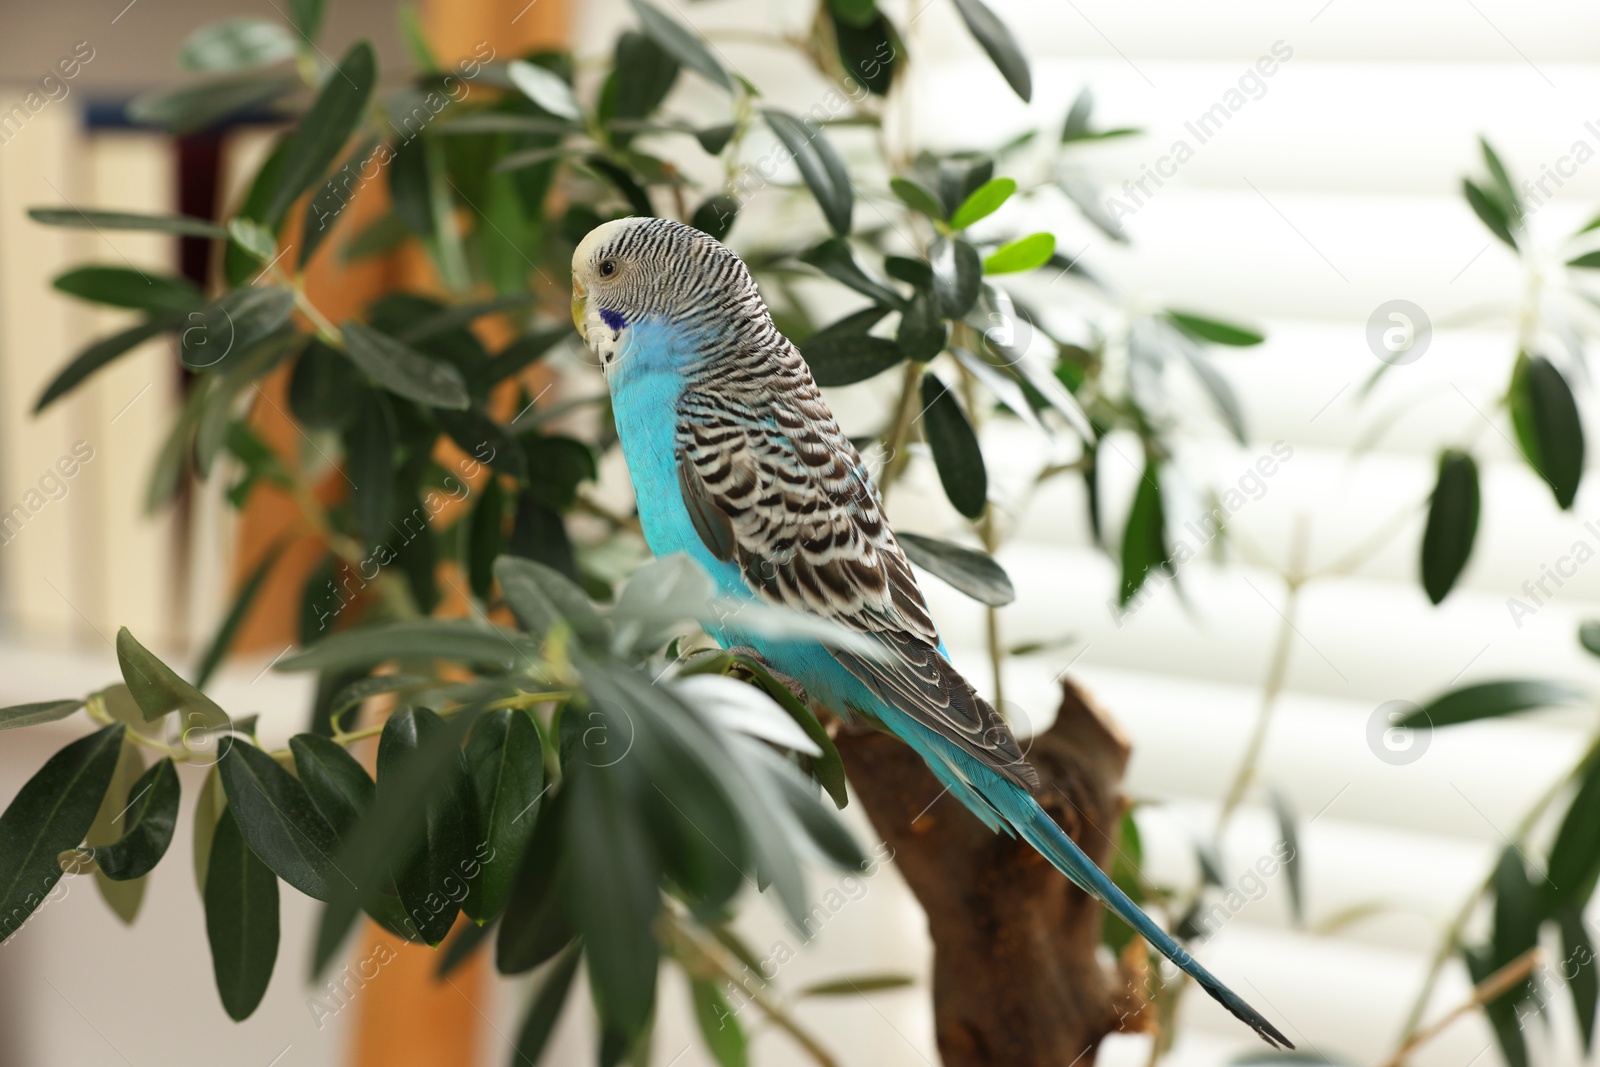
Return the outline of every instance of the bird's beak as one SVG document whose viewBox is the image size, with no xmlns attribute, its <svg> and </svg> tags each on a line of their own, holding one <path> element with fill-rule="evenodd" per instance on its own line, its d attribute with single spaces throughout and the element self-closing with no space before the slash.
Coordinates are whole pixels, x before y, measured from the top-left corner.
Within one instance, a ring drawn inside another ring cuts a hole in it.
<svg viewBox="0 0 1600 1067">
<path fill-rule="evenodd" d="M 574 277 L 572 285 L 571 311 L 575 326 L 582 339 L 586 342 L 587 338 L 586 329 L 587 316 L 586 305 L 586 291 L 581 281 Z"/>
</svg>

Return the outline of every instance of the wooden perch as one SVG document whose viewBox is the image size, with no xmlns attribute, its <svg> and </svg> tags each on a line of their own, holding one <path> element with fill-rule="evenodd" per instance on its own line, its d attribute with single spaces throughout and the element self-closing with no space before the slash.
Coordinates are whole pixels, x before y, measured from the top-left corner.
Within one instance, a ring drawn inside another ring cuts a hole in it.
<svg viewBox="0 0 1600 1067">
<path fill-rule="evenodd" d="M 893 848 L 895 862 L 927 914 L 934 950 L 933 993 L 938 1045 L 945 1067 L 1090 1067 L 1106 1033 L 1145 1030 L 1148 1018 L 1136 972 L 1108 969 L 1097 955 L 1103 909 L 1021 840 L 993 833 L 946 793 L 913 750 L 883 732 L 845 730 L 836 738 L 850 781 L 878 833 Z M 1129 743 L 1112 722 L 1075 683 L 1064 681 L 1061 707 L 1053 726 L 1035 738 L 1027 756 L 1041 776 L 1040 804 L 1095 862 L 1105 866 L 1124 808 L 1120 785 L 1130 752 Z"/>
</svg>

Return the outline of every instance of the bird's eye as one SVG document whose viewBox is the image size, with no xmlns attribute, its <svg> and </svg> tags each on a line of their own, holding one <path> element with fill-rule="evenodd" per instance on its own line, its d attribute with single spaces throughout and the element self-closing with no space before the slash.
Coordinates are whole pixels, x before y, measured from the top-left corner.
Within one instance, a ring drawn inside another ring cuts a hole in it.
<svg viewBox="0 0 1600 1067">
<path fill-rule="evenodd" d="M 611 259 L 607 259 L 601 261 L 598 267 L 599 274 L 603 277 L 610 277 L 616 274 L 617 270 L 617 265 L 615 261 Z"/>
</svg>

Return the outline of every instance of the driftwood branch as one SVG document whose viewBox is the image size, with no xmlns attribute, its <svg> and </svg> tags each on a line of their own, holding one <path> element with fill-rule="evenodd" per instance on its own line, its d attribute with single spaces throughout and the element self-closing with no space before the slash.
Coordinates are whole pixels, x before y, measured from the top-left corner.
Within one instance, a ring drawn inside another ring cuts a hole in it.
<svg viewBox="0 0 1600 1067">
<path fill-rule="evenodd" d="M 837 739 L 850 781 L 878 833 L 893 848 L 895 862 L 926 913 L 934 946 L 933 992 L 938 1045 L 945 1067 L 1092 1067 L 1100 1041 L 1110 1032 L 1144 1030 L 1148 1021 L 1137 975 L 1107 968 L 1097 955 L 1102 909 L 1021 840 L 993 833 L 946 793 L 911 748 L 880 732 L 843 731 Z M 1104 865 L 1125 806 L 1120 786 L 1131 748 L 1116 726 L 1073 682 L 1063 682 L 1063 701 L 1054 725 L 1034 739 L 1029 758 L 1041 776 L 1040 804 L 1095 861 Z"/>
</svg>

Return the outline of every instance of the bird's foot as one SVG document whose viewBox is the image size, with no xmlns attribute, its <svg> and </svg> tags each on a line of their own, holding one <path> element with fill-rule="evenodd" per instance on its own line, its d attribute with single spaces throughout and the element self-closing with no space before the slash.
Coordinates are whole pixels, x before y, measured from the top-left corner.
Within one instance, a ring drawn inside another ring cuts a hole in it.
<svg viewBox="0 0 1600 1067">
<path fill-rule="evenodd" d="M 794 697 L 803 704 L 807 704 L 809 700 L 807 693 L 803 685 L 795 679 L 773 667 L 758 650 L 750 646 L 741 645 L 726 649 L 729 653 L 745 656 L 757 662 L 776 680 L 789 690 Z"/>
</svg>

